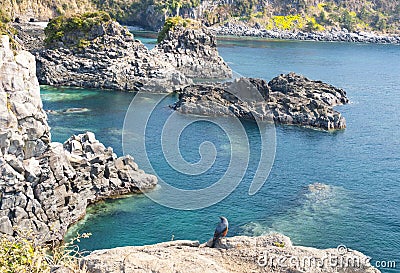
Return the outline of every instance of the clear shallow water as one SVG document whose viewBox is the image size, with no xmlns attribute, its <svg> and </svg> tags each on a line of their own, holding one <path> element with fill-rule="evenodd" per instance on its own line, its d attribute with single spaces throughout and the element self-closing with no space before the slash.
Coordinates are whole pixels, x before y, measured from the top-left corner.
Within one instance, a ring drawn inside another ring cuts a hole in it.
<svg viewBox="0 0 400 273">
<path fill-rule="evenodd" d="M 230 236 L 239 234 L 258 235 L 272 231 L 280 232 L 290 237 L 295 244 L 325 248 L 342 244 L 361 251 L 377 260 L 395 260 L 400 265 L 400 115 L 397 109 L 400 104 L 400 46 L 380 45 L 253 40 L 249 41 L 219 41 L 219 52 L 237 73 L 242 75 L 270 79 L 278 74 L 294 71 L 310 78 L 322 80 L 345 89 L 352 103 L 338 108 L 347 119 L 347 129 L 341 132 L 330 133 L 289 126 L 276 126 L 277 142 L 276 158 L 267 182 L 255 196 L 248 196 L 247 192 L 257 164 L 257 143 L 261 140 L 253 123 L 244 123 L 249 138 L 252 155 L 248 170 L 242 182 L 232 194 L 221 202 L 211 207 L 195 211 L 182 211 L 165 208 L 140 195 L 91 206 L 87 217 L 71 229 L 71 232 L 92 232 L 92 238 L 81 242 L 80 246 L 89 250 L 119 246 L 148 244 L 169 240 L 172 236 L 176 239 L 206 240 L 211 237 L 219 215 L 226 215 L 231 223 Z M 88 112 L 48 115 L 54 141 L 63 141 L 73 133 L 91 130 L 105 144 L 113 147 L 118 154 L 122 154 L 121 135 L 125 112 L 134 94 L 130 93 L 47 88 L 43 86 L 42 95 L 45 109 L 60 110 L 76 107 L 89 108 Z M 149 156 L 155 160 L 157 173 L 164 178 L 175 178 L 175 183 L 182 187 L 195 188 L 215 180 L 226 170 L 226 160 L 229 156 L 226 139 L 217 127 L 199 123 L 191 126 L 184 135 L 181 146 L 183 156 L 193 162 L 199 159 L 198 146 L 204 139 L 215 143 L 220 156 L 206 177 L 185 179 L 169 168 L 160 156 L 159 143 L 149 144 Z M 158 134 L 157 121 L 163 120 L 171 111 L 168 107 L 176 98 L 169 96 L 153 115 L 154 125 L 151 133 Z M 321 194 L 308 192 L 307 186 L 318 181 L 329 186 L 329 190 Z M 384 272 L 398 272 L 399 270 L 380 269 Z M 141 155 L 134 155 L 140 165 Z"/>
</svg>

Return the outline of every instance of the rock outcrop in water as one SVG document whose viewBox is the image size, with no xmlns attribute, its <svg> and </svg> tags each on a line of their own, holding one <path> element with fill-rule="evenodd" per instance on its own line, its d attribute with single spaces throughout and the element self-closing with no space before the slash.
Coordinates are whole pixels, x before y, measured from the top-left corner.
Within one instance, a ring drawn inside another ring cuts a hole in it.
<svg viewBox="0 0 400 273">
<path fill-rule="evenodd" d="M 38 79 L 41 84 L 85 87 L 86 88 L 99 88 L 129 91 L 170 92 L 177 90 L 191 82 L 170 64 L 153 55 L 140 41 L 134 39 L 133 35 L 125 28 L 114 21 L 108 21 L 94 26 L 86 32 L 86 36 L 82 38 L 82 33 L 78 30 L 65 34 L 61 41 L 54 43 L 53 47 L 41 51 L 37 56 L 37 63 Z M 75 45 L 79 40 L 84 41 L 81 45 Z"/>
<path fill-rule="evenodd" d="M 209 115 L 229 115 L 247 119 L 255 119 L 275 122 L 281 124 L 289 124 L 329 130 L 344 129 L 346 125 L 344 117 L 331 107 L 348 103 L 345 91 L 320 81 L 314 81 L 294 73 L 290 73 L 276 77 L 269 82 L 261 79 L 245 78 L 226 83 L 198 84 L 187 86 L 179 95 L 179 101 L 174 105 L 174 109 L 183 113 Z"/>
<path fill-rule="evenodd" d="M 51 142 L 50 129 L 47 123 L 47 117 L 42 108 L 39 85 L 35 73 L 36 66 L 34 56 L 24 50 L 15 55 L 9 47 L 9 36 L 1 36 L 0 47 L 0 190 L 0 233 L 13 236 L 16 228 L 31 228 L 43 241 L 58 240 L 62 239 L 68 227 L 83 216 L 88 205 L 97 201 L 117 195 L 147 190 L 153 188 L 157 182 L 156 177 L 145 173 L 139 169 L 132 157 L 126 156 L 118 158 L 111 148 L 107 148 L 95 138 L 94 134 L 89 132 L 77 136 L 73 136 L 63 144 Z"/>
<path fill-rule="evenodd" d="M 169 30 L 165 38 L 152 51 L 157 53 L 161 58 L 170 63 L 186 76 L 190 78 L 207 78 L 205 79 L 216 78 L 223 79 L 232 77 L 232 71 L 229 67 L 219 55 L 217 50 L 215 34 L 206 28 L 199 25 L 196 27 L 189 27 L 177 26 Z"/>
<path fill-rule="evenodd" d="M 279 234 L 267 235 L 269 236 L 252 237 L 240 236 L 223 239 L 222 243 L 216 248 L 207 247 L 211 242 L 200 245 L 198 241 L 172 241 L 148 246 L 126 247 L 95 251 L 83 259 L 91 273 L 155 272 L 159 273 L 168 272 L 189 272 L 220 273 L 275 272 L 298 273 L 302 272 L 315 273 L 345 272 L 352 273 L 377 273 L 381 272 L 369 264 L 370 258 L 357 251 L 343 248 L 321 250 L 309 247 L 293 246 L 289 238 Z"/>
</svg>

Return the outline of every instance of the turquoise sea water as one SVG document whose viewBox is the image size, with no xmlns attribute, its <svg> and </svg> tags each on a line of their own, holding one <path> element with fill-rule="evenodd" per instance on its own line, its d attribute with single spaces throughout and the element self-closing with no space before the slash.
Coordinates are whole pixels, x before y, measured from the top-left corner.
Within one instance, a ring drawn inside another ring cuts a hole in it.
<svg viewBox="0 0 400 273">
<path fill-rule="evenodd" d="M 352 103 L 337 108 L 347 119 L 347 130 L 331 133 L 291 126 L 276 126 L 276 157 L 268 180 L 256 195 L 248 196 L 248 189 L 257 166 L 257 156 L 260 138 L 254 123 L 244 123 L 250 145 L 251 158 L 249 166 L 243 180 L 231 195 L 219 203 L 204 209 L 192 211 L 183 211 L 166 208 L 140 195 L 99 204 L 90 208 L 87 217 L 71 229 L 71 232 L 92 232 L 92 238 L 80 242 L 80 247 L 89 250 L 129 245 L 142 245 L 170 240 L 173 235 L 175 239 L 187 239 L 205 241 L 211 237 L 219 215 L 227 215 L 231 226 L 229 235 L 258 235 L 276 231 L 289 236 L 295 244 L 324 248 L 335 247 L 341 244 L 359 250 L 372 257 L 373 261 L 397 261 L 397 269 L 381 268 L 382 272 L 400 272 L 400 115 L 398 111 L 400 103 L 400 46 L 386 45 L 301 42 L 295 41 L 227 40 L 219 42 L 219 52 L 235 71 L 243 76 L 260 77 L 268 80 L 279 74 L 294 71 L 310 78 L 322 80 L 345 89 Z M 59 111 L 48 115 L 54 141 L 65 141 L 71 134 L 89 130 L 95 132 L 97 138 L 108 146 L 112 146 L 117 154 L 122 155 L 121 133 L 126 110 L 135 94 L 100 90 L 86 90 L 42 87 L 44 108 Z M 171 94 L 153 113 L 148 132 L 152 139 L 148 146 L 148 154 L 159 176 L 173 181 L 174 185 L 188 189 L 200 188 L 211 184 L 224 174 L 229 156 L 229 142 L 221 129 L 205 122 L 194 123 L 182 133 L 180 146 L 183 157 L 191 162 L 199 161 L 198 146 L 204 141 L 214 142 L 218 155 L 212 169 L 203 176 L 184 176 L 171 169 L 162 157 L 158 138 L 163 120 L 172 113 L 168 106 L 177 99 Z M 323 192 L 309 192 L 308 186 L 317 182 L 328 185 L 328 190 Z M 85 112 L 66 114 L 60 112 L 66 108 L 87 108 Z M 139 165 L 143 162 L 140 154 L 132 154 Z M 153 41 L 145 38 L 146 43 Z"/>
</svg>

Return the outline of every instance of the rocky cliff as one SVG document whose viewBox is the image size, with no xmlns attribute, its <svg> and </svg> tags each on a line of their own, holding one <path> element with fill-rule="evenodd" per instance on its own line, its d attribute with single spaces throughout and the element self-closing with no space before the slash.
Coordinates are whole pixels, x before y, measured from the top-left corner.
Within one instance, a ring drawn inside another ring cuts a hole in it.
<svg viewBox="0 0 400 273">
<path fill-rule="evenodd" d="M 155 272 L 157 273 L 172 272 L 235 273 L 265 272 L 298 273 L 302 272 L 315 273 L 345 272 L 352 273 L 362 272 L 367 273 L 379 273 L 380 271 L 370 265 L 368 257 L 357 251 L 343 247 L 335 249 L 327 249 L 321 250 L 309 247 L 293 246 L 289 238 L 279 234 L 273 234 L 268 236 L 254 237 L 239 236 L 225 239 L 215 248 L 208 247 L 212 241 L 201 245 L 196 241 L 173 241 L 149 246 L 129 247 L 123 247 L 105 250 L 98 250 L 83 259 L 91 273 Z"/>
<path fill-rule="evenodd" d="M 199 25 L 196 27 L 189 27 L 177 26 L 172 28 L 167 32 L 166 36 L 152 51 L 161 56 L 166 61 L 172 64 L 178 70 L 188 77 L 191 78 L 207 78 L 205 79 L 216 78 L 223 79 L 232 77 L 232 72 L 230 68 L 218 54 L 215 34 L 208 29 Z"/>
<path fill-rule="evenodd" d="M 77 136 L 73 136 L 63 144 L 51 142 L 50 129 L 47 123 L 47 117 L 42 108 L 39 85 L 35 73 L 36 68 L 34 56 L 25 51 L 15 53 L 10 49 L 8 36 L 1 36 L 0 45 L 0 202 L 0 233 L 12 236 L 17 228 L 31 228 L 41 241 L 61 240 L 68 227 L 83 216 L 88 205 L 97 201 L 117 195 L 148 190 L 156 185 L 157 181 L 155 176 L 146 174 L 135 164 L 132 157 L 126 156 L 118 158 L 111 148 L 107 148 L 95 138 L 94 134 L 89 132 Z"/>
<path fill-rule="evenodd" d="M 154 56 L 140 41 L 134 39 L 133 35 L 127 30 L 114 21 L 109 21 L 94 25 L 83 34 L 80 30 L 73 29 L 63 35 L 59 41 L 52 41 L 52 47 L 41 51 L 37 56 L 37 63 L 38 79 L 41 84 L 72 86 L 91 88 L 100 88 L 130 91 L 165 92 L 172 92 L 192 82 L 170 64 L 161 60 L 158 56 Z"/>
<path fill-rule="evenodd" d="M 245 78 L 238 79 L 232 82 L 225 83 L 197 84 L 186 87 L 180 92 L 178 102 L 174 105 L 174 109 L 183 113 L 195 114 L 236 116 L 240 118 L 273 121 L 279 124 L 289 124 L 329 130 L 344 129 L 346 125 L 344 117 L 331 107 L 348 103 L 345 91 L 320 81 L 314 81 L 294 73 L 277 76 L 269 82 L 261 79 Z"/>
</svg>

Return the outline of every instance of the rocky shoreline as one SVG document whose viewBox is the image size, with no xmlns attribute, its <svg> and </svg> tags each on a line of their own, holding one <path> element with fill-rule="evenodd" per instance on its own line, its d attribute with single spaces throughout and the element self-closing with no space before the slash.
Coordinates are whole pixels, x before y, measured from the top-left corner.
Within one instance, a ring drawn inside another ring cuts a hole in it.
<svg viewBox="0 0 400 273">
<path fill-rule="evenodd" d="M 341 42 L 371 43 L 378 44 L 393 44 L 400 45 L 400 36 L 396 35 L 382 35 L 369 32 L 350 32 L 345 29 L 341 30 L 320 31 L 308 32 L 297 30 L 292 31 L 276 30 L 269 30 L 258 27 L 251 27 L 245 24 L 235 23 L 227 23 L 223 25 L 210 27 L 218 36 L 241 37 L 255 37 L 269 39 L 291 40 L 310 41 Z"/>
<path fill-rule="evenodd" d="M 88 205 L 114 196 L 151 190 L 157 183 L 157 178 L 141 170 L 130 156 L 117 157 L 111 147 L 106 147 L 95 138 L 94 134 L 89 132 L 72 136 L 63 143 L 52 142 L 46 114 L 42 106 L 34 56 L 26 51 L 12 52 L 8 36 L 1 36 L 0 43 L 0 190 L 0 233 L 10 237 L 14 236 L 19 228 L 31 228 L 40 243 L 62 240 L 68 227 L 83 217 Z M 346 266 L 346 272 L 361 272 L 374 273 L 380 271 L 369 265 L 367 256 L 352 250 L 347 253 L 338 253 L 337 249 L 320 250 L 292 245 L 289 238 L 282 235 L 272 235 L 261 237 L 229 237 L 215 248 L 210 248 L 208 243 L 201 245 L 197 242 L 189 241 L 168 242 L 151 246 L 117 248 L 109 250 L 97 250 L 83 260 L 91 273 L 122 272 L 169 272 L 174 271 L 187 272 L 191 270 L 195 272 L 298 272 L 337 272 L 338 267 L 280 267 L 268 263 L 266 253 L 277 258 L 289 255 L 301 258 L 310 256 L 320 260 L 327 255 L 345 255 L 360 261 L 360 266 Z M 197 107 L 200 100 L 210 102 L 204 111 L 219 111 L 233 114 L 243 118 L 248 118 L 255 113 L 265 120 L 274 119 L 282 123 L 316 126 L 326 129 L 340 129 L 345 127 L 344 119 L 331 107 L 348 102 L 344 91 L 318 81 L 312 81 L 296 74 L 280 75 L 269 82 L 258 79 L 243 79 L 233 83 L 189 85 L 182 92 L 177 110 L 190 112 L 191 107 Z M 115 74 L 100 74 L 103 80 L 99 86 L 93 86 L 100 75 L 86 78 L 96 64 L 83 62 L 83 57 L 97 55 L 96 44 L 91 44 L 87 51 L 78 52 L 77 59 L 70 60 L 71 48 L 48 49 L 39 58 L 40 76 L 52 85 L 64 84 L 67 80 L 83 85 L 86 80 L 91 87 L 109 88 L 128 90 Z M 118 25 L 111 25 L 109 29 L 97 29 L 109 34 L 103 40 L 122 47 L 107 48 L 103 57 L 114 70 L 120 54 L 134 55 L 141 60 L 132 65 L 138 69 L 144 67 L 153 72 L 152 61 L 155 57 L 129 35 L 123 32 L 121 41 L 121 30 Z M 242 90 L 242 81 L 249 82 L 255 92 L 233 93 L 226 90 Z M 96 71 L 110 71 L 108 66 Z M 234 94 L 242 96 L 240 102 Z M 133 42 L 137 47 L 131 52 Z M 147 85 L 133 84 L 139 88 Z M 159 73 L 166 73 L 162 66 Z M 112 36 L 114 32 L 118 34 L 116 38 Z M 128 50 L 121 53 L 120 48 Z M 183 82 L 175 81 L 177 86 Z M 118 68 L 123 69 L 124 62 Z M 211 108 L 219 104 L 219 108 Z"/>
<path fill-rule="evenodd" d="M 19 228 L 31 229 L 39 242 L 59 241 L 63 239 L 68 227 L 85 215 L 87 206 L 98 201 L 123 194 L 145 191 L 155 187 L 157 183 L 157 178 L 140 170 L 137 165 L 130 156 L 117 157 L 112 148 L 106 147 L 96 139 L 93 133 L 87 132 L 70 138 L 64 144 L 51 141 L 50 129 L 47 123 L 47 116 L 42 107 L 39 84 L 36 75 L 35 57 L 26 51 L 21 51 L 14 54 L 10 47 L 8 36 L 1 36 L 0 45 L 0 169 L 1 176 L 0 183 L 0 233 L 9 236 L 15 235 Z"/>
<path fill-rule="evenodd" d="M 345 91 L 320 81 L 314 81 L 294 73 L 277 76 L 269 82 L 262 79 L 246 78 L 237 79 L 232 82 L 199 84 L 187 86 L 179 93 L 179 100 L 172 108 L 182 113 L 213 116 L 235 116 L 239 118 L 261 121 L 274 122 L 281 124 L 297 125 L 326 130 L 340 130 L 346 127 L 345 118 L 338 112 L 333 110 L 333 106 L 345 104 L 349 102 Z"/>
</svg>

